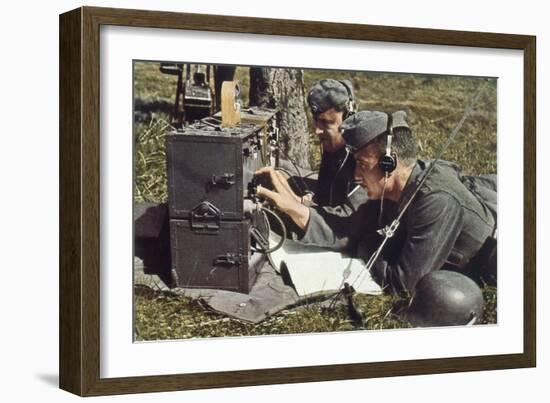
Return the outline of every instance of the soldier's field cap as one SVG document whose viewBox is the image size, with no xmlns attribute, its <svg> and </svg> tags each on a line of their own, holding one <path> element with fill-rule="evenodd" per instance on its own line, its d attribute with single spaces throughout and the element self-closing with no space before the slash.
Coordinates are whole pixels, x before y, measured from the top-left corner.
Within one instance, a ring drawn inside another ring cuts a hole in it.
<svg viewBox="0 0 550 403">
<path fill-rule="evenodd" d="M 350 101 L 350 98 L 353 99 L 353 87 L 351 82 L 347 80 L 340 81 L 333 79 L 324 79 L 315 83 L 310 90 L 308 94 L 307 101 L 313 114 L 317 114 L 322 113 L 329 109 L 343 106 Z"/>
<path fill-rule="evenodd" d="M 340 128 L 344 139 L 349 149 L 353 152 L 355 152 L 362 148 L 377 137 L 381 135 L 387 134 L 389 128 L 388 121 L 388 114 L 380 111 L 361 111 L 344 120 Z M 392 118 L 391 124 L 393 129 L 400 128 L 409 128 L 406 119 L 406 111 L 398 111 L 391 114 Z"/>
</svg>

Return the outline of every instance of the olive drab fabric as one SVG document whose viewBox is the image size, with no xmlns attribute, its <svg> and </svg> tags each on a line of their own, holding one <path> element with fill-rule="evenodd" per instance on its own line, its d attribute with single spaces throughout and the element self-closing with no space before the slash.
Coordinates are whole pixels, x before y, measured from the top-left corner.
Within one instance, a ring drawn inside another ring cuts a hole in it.
<svg viewBox="0 0 550 403">
<path fill-rule="evenodd" d="M 313 114 L 317 114 L 322 113 L 329 109 L 334 108 L 341 110 L 345 110 L 349 112 L 347 105 L 350 101 L 353 102 L 354 98 L 353 87 L 350 81 L 346 80 L 325 79 L 317 82 L 312 86 L 308 94 L 307 101 Z"/>
<path fill-rule="evenodd" d="M 341 128 L 347 147 L 353 152 L 357 151 L 379 136 L 387 133 L 389 126 L 388 122 L 389 116 L 386 112 L 364 110 L 357 113 L 348 118 L 342 123 Z M 391 125 L 393 129 L 405 128 L 409 129 L 406 119 L 406 112 L 402 111 L 398 111 L 391 114 Z"/>
<path fill-rule="evenodd" d="M 372 275 L 381 285 L 389 287 L 397 293 L 413 290 L 419 279 L 429 272 L 443 268 L 458 271 L 468 272 L 472 270 L 468 265 L 480 250 L 488 238 L 494 233 L 496 221 L 486 202 L 464 184 L 464 180 L 457 165 L 444 161 L 438 161 L 403 217 L 400 225 L 394 237 L 390 239 L 383 253 L 374 266 Z M 342 251 L 367 260 L 380 243 L 382 238 L 378 233 L 379 225 L 379 201 L 372 200 L 361 206 L 355 213 L 348 217 L 339 217 L 322 210 L 311 208 L 309 221 L 301 241 L 305 243 Z M 418 160 L 406 185 L 399 203 L 386 203 L 382 220 L 383 226 L 391 223 L 413 192 L 431 162 Z M 496 206 L 496 192 L 494 192 L 494 203 Z"/>
</svg>

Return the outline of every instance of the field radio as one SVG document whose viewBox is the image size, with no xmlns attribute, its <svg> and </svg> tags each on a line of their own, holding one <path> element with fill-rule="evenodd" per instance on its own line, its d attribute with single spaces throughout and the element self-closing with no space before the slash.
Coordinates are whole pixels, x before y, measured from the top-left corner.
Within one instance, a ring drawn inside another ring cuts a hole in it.
<svg viewBox="0 0 550 403">
<path fill-rule="evenodd" d="M 276 111 L 272 109 L 254 108 L 241 109 L 238 99 L 238 85 L 234 82 L 225 82 L 222 91 L 222 110 L 219 114 L 199 120 L 192 124 L 166 133 L 166 146 L 168 186 L 168 205 L 171 258 L 172 262 L 171 273 L 172 286 L 191 288 L 213 288 L 248 293 L 266 256 L 255 248 L 256 238 L 252 236 L 252 231 L 267 240 L 268 234 L 265 216 L 247 199 L 249 184 L 253 182 L 254 172 L 260 168 L 269 165 L 276 166 L 278 162 L 278 130 L 276 124 Z"/>
</svg>

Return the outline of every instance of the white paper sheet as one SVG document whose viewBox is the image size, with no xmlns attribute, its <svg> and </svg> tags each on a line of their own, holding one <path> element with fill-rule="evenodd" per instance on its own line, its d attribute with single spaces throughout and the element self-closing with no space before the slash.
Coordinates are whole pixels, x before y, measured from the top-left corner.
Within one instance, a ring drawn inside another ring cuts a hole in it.
<svg viewBox="0 0 550 403">
<path fill-rule="evenodd" d="M 286 240 L 283 247 L 273 252 L 271 258 L 276 270 L 280 270 L 281 262 L 284 261 L 288 270 L 291 279 L 299 296 L 303 296 L 340 289 L 344 282 L 348 282 L 358 292 L 368 294 L 378 295 L 382 293 L 380 286 L 373 280 L 370 274 L 365 268 L 364 262 L 360 259 L 353 259 L 336 252 L 313 246 L 307 246 L 291 240 Z M 280 237 L 272 232 L 270 238 L 271 248 L 279 242 Z"/>
</svg>

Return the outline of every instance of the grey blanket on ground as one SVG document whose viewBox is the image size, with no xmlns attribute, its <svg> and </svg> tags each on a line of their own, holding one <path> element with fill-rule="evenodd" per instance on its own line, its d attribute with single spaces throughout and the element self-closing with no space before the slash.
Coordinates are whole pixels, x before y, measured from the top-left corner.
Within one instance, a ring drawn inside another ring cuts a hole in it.
<svg viewBox="0 0 550 403">
<path fill-rule="evenodd" d="M 225 290 L 186 288 L 170 288 L 168 284 L 170 280 L 170 238 L 168 220 L 168 208 L 166 203 L 137 203 L 134 207 L 134 233 L 135 237 L 134 250 L 136 256 L 134 260 L 134 285 L 144 285 L 154 290 L 169 292 L 199 300 L 211 310 L 251 323 L 258 323 L 270 316 L 286 308 L 297 305 L 307 299 L 299 297 L 294 288 L 285 284 L 281 275 L 277 273 L 267 259 L 259 271 L 254 284 L 249 294 L 244 294 Z M 324 295 L 317 295 L 312 298 L 318 298 Z"/>
<path fill-rule="evenodd" d="M 134 265 L 134 284 L 147 286 L 155 290 L 165 291 L 199 300 L 206 304 L 211 310 L 251 323 L 258 323 L 270 316 L 286 308 L 299 303 L 301 299 L 293 288 L 284 284 L 282 278 L 274 269 L 268 261 L 265 262 L 258 274 L 256 281 L 249 294 L 244 294 L 225 290 L 182 288 L 169 288 L 157 274 L 145 274 L 143 263 L 139 258 L 135 258 Z"/>
</svg>

